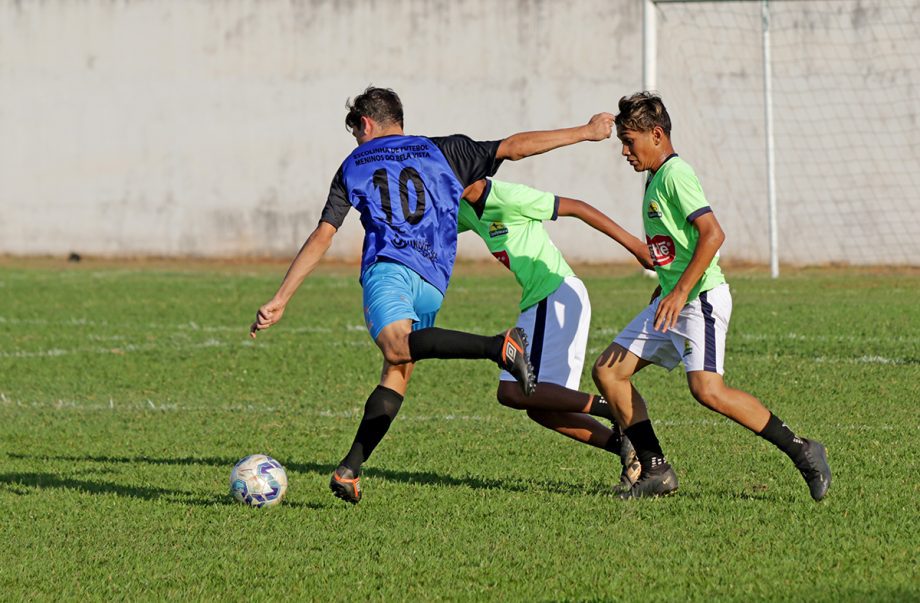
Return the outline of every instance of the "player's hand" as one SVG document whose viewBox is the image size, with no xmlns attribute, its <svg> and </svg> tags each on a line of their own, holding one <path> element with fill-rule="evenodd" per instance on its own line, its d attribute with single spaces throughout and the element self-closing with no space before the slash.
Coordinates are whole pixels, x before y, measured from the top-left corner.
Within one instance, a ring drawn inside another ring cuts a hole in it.
<svg viewBox="0 0 920 603">
<path fill-rule="evenodd" d="M 644 247 L 645 253 L 640 252 L 635 254 L 636 259 L 645 270 L 654 270 L 655 265 L 650 256 L 646 247 L 645 249 Z"/>
<path fill-rule="evenodd" d="M 256 315 L 256 319 L 250 327 L 250 338 L 256 338 L 258 331 L 266 329 L 280 320 L 284 312 L 285 304 L 273 299 L 260 307 Z"/>
<path fill-rule="evenodd" d="M 655 317 L 654 329 L 665 333 L 676 325 L 680 314 L 687 301 L 687 294 L 674 289 L 659 302 Z"/>
<path fill-rule="evenodd" d="M 610 138 L 613 130 L 614 120 L 614 115 L 609 113 L 604 112 L 592 116 L 586 126 L 586 140 L 593 141 L 599 141 Z"/>
</svg>

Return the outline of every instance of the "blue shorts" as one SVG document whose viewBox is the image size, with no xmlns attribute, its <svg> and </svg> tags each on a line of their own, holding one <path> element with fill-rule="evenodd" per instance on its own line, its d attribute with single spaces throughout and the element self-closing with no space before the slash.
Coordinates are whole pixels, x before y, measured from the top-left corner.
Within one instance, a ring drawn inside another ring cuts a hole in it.
<svg viewBox="0 0 920 603">
<path fill-rule="evenodd" d="M 443 300 L 443 294 L 435 287 L 420 277 L 417 273 L 401 264 L 393 262 L 378 261 L 367 268 L 362 276 L 364 312 L 366 325 L 372 337 L 375 341 L 383 328 L 395 321 L 409 319 L 413 321 L 413 330 L 432 327 Z"/>
</svg>

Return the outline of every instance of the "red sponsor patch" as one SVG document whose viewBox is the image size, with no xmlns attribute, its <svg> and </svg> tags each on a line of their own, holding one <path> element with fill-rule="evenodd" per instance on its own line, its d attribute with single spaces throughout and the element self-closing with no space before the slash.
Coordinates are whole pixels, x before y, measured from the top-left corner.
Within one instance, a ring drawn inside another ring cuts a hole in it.
<svg viewBox="0 0 920 603">
<path fill-rule="evenodd" d="M 499 251 L 497 252 L 493 252 L 493 256 L 501 262 L 504 266 L 510 270 L 510 260 L 508 255 L 506 251 Z"/>
<path fill-rule="evenodd" d="M 673 262 L 676 256 L 676 249 L 673 241 L 668 235 L 657 235 L 651 238 L 646 236 L 647 245 L 653 262 L 656 266 L 664 266 Z"/>
</svg>

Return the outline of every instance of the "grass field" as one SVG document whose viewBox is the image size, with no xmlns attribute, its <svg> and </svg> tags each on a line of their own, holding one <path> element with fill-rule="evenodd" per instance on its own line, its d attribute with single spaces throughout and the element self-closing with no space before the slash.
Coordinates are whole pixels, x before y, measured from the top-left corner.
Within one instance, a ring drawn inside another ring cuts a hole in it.
<svg viewBox="0 0 920 603">
<path fill-rule="evenodd" d="M 364 470 L 365 499 L 353 508 L 329 495 L 328 476 L 350 444 L 366 397 L 379 377 L 379 354 L 363 328 L 355 267 L 328 267 L 309 279 L 279 325 L 251 342 L 246 331 L 257 307 L 272 294 L 286 266 L 64 264 L 4 261 L 0 272 L 0 600 L 122 599 L 137 600 L 343 600 L 920 601 L 920 466 L 920 272 L 798 271 L 775 281 L 755 271 L 728 272 L 736 304 L 728 344 L 727 381 L 759 396 L 795 430 L 826 442 L 835 479 L 827 500 L 816 505 L 789 461 L 759 438 L 692 402 L 680 370 L 648 369 L 638 376 L 664 447 L 681 478 L 681 490 L 669 499 L 621 503 L 608 494 L 619 470 L 614 456 L 561 438 L 494 402 L 497 368 L 483 361 L 429 361 L 419 366 L 401 415 Z M 467 266 L 455 277 L 439 325 L 491 334 L 514 322 L 518 292 L 508 273 Z M 654 283 L 633 271 L 593 267 L 582 272 L 595 309 L 588 356 L 592 360 L 646 301 Z M 230 468 L 239 457 L 265 451 L 286 465 L 291 485 L 284 505 L 256 511 L 233 503 L 226 493 Z M 592 383 L 586 366 L 583 389 Z"/>
</svg>

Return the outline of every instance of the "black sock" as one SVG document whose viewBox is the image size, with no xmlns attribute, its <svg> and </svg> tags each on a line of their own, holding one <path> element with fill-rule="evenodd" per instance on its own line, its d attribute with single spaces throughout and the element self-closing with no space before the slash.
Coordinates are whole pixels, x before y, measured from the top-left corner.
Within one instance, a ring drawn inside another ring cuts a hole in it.
<svg viewBox="0 0 920 603">
<path fill-rule="evenodd" d="M 650 419 L 637 423 L 623 430 L 633 445 L 642 467 L 643 473 L 657 473 L 665 470 L 670 467 L 665 458 L 659 442 L 654 432 Z"/>
<path fill-rule="evenodd" d="M 622 443 L 622 436 L 617 426 L 614 426 L 612 435 L 611 436 L 603 447 L 607 451 L 619 455 Z"/>
<path fill-rule="evenodd" d="M 756 434 L 773 444 L 786 454 L 797 464 L 803 459 L 804 445 L 803 440 L 797 437 L 786 424 L 773 414 L 771 413 L 768 422 L 762 431 Z"/>
<path fill-rule="evenodd" d="M 341 464 L 349 468 L 358 476 L 362 463 L 367 460 L 377 445 L 386 433 L 397 414 L 403 401 L 404 397 L 395 391 L 379 385 L 371 394 L 366 402 L 363 416 L 351 448 Z"/>
<path fill-rule="evenodd" d="M 433 327 L 411 332 L 408 339 L 410 354 L 412 362 L 429 358 L 454 359 L 488 359 L 500 363 L 502 344 L 504 340 L 502 335 L 490 336 L 484 336 L 463 332 Z"/>
<path fill-rule="evenodd" d="M 615 419 L 610 408 L 610 405 L 604 397 L 600 395 L 591 395 L 591 404 L 587 414 L 594 416 L 604 418 L 612 422 L 616 423 Z"/>
</svg>

